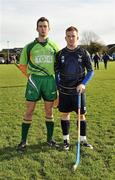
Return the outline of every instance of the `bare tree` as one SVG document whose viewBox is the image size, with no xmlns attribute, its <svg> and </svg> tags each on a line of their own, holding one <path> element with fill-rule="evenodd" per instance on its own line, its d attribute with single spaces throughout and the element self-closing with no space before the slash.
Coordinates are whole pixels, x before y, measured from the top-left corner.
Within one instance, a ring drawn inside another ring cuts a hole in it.
<svg viewBox="0 0 115 180">
<path fill-rule="evenodd" d="M 80 42 L 81 42 L 82 45 L 90 45 L 92 41 L 93 42 L 99 42 L 100 38 L 97 34 L 92 31 L 84 31 L 82 34 L 82 38 Z"/>
<path fill-rule="evenodd" d="M 83 32 L 81 41 L 81 45 L 86 49 L 88 50 L 90 54 L 93 54 L 97 52 L 101 54 L 104 52 L 107 52 L 108 49 L 107 46 L 106 46 L 100 41 L 100 37 L 95 33 L 91 31 L 86 31 L 84 32 Z"/>
</svg>

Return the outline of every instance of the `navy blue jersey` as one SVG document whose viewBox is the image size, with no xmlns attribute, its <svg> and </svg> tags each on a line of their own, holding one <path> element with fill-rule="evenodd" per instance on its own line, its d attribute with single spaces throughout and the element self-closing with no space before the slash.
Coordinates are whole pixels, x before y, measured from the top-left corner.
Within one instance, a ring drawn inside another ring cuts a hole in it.
<svg viewBox="0 0 115 180">
<path fill-rule="evenodd" d="M 87 51 L 79 46 L 73 50 L 71 50 L 66 47 L 62 49 L 62 50 L 58 52 L 55 64 L 55 68 L 56 76 L 58 76 L 58 87 L 72 89 L 78 87 L 76 86 L 83 82 L 83 84 L 87 83 L 88 82 L 84 82 L 89 80 L 89 76 L 88 75 L 86 79 L 86 72 L 87 70 L 87 74 L 91 72 L 93 72 L 90 55 L 89 54 Z M 91 77 L 91 74 L 90 75 Z"/>
<path fill-rule="evenodd" d="M 104 62 L 107 62 L 109 59 L 109 55 L 105 54 L 104 54 L 102 58 Z"/>
</svg>

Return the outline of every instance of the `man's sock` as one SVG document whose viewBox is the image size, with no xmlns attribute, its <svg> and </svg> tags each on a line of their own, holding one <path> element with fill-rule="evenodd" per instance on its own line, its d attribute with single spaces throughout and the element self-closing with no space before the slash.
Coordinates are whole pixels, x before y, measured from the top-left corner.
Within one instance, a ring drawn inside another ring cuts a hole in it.
<svg viewBox="0 0 115 180">
<path fill-rule="evenodd" d="M 52 139 L 53 135 L 54 127 L 54 123 L 53 118 L 51 122 L 51 118 L 49 122 L 47 118 L 46 120 L 48 121 L 46 121 L 47 135 L 47 141 L 50 141 Z"/>
<path fill-rule="evenodd" d="M 69 134 L 70 124 L 70 120 L 61 120 L 61 126 L 63 135 L 63 139 L 68 141 L 66 142 L 69 142 Z"/>
<path fill-rule="evenodd" d="M 22 124 L 22 135 L 21 133 L 22 138 L 21 141 L 26 143 L 28 132 L 32 121 L 28 120 L 24 120 L 24 122 Z"/>
<path fill-rule="evenodd" d="M 81 119 L 80 124 L 80 141 L 86 141 L 86 127 L 87 123 L 86 125 L 86 120 L 84 120 L 82 121 Z"/>
</svg>

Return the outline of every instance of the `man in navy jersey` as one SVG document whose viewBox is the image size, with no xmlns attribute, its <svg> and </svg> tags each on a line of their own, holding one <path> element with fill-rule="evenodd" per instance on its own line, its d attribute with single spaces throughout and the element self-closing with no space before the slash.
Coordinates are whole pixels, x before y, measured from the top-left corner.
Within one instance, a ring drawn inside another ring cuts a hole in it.
<svg viewBox="0 0 115 180">
<path fill-rule="evenodd" d="M 65 150 L 69 150 L 70 141 L 69 137 L 70 119 L 70 112 L 75 111 L 77 114 L 78 110 L 78 101 L 77 103 L 78 97 L 78 93 L 81 93 L 81 102 L 80 123 L 80 141 L 82 146 L 88 147 L 91 149 L 93 149 L 92 145 L 87 142 L 86 133 L 86 120 L 85 115 L 86 111 L 85 98 L 85 89 L 86 85 L 92 77 L 94 73 L 91 62 L 90 56 L 88 52 L 84 49 L 79 46 L 78 45 L 78 31 L 76 27 L 70 26 L 72 27 L 67 28 L 66 31 L 66 35 L 65 39 L 67 43 L 67 46 L 57 53 L 57 56 L 55 64 L 55 70 L 57 85 L 59 92 L 59 110 L 61 113 L 61 125 L 63 136 L 64 144 L 64 148 Z"/>
</svg>

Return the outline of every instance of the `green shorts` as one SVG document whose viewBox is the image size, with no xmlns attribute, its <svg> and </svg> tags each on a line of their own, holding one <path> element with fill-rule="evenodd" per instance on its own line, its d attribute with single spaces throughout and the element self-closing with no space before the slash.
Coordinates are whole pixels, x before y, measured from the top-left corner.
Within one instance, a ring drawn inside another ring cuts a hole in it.
<svg viewBox="0 0 115 180">
<path fill-rule="evenodd" d="M 56 99 L 57 97 L 57 91 L 56 84 L 55 80 L 53 76 L 40 76 L 32 74 L 29 78 L 27 84 L 25 95 L 26 100 L 31 101 L 37 101 L 41 99 L 42 98 L 46 101 L 52 101 Z"/>
</svg>

